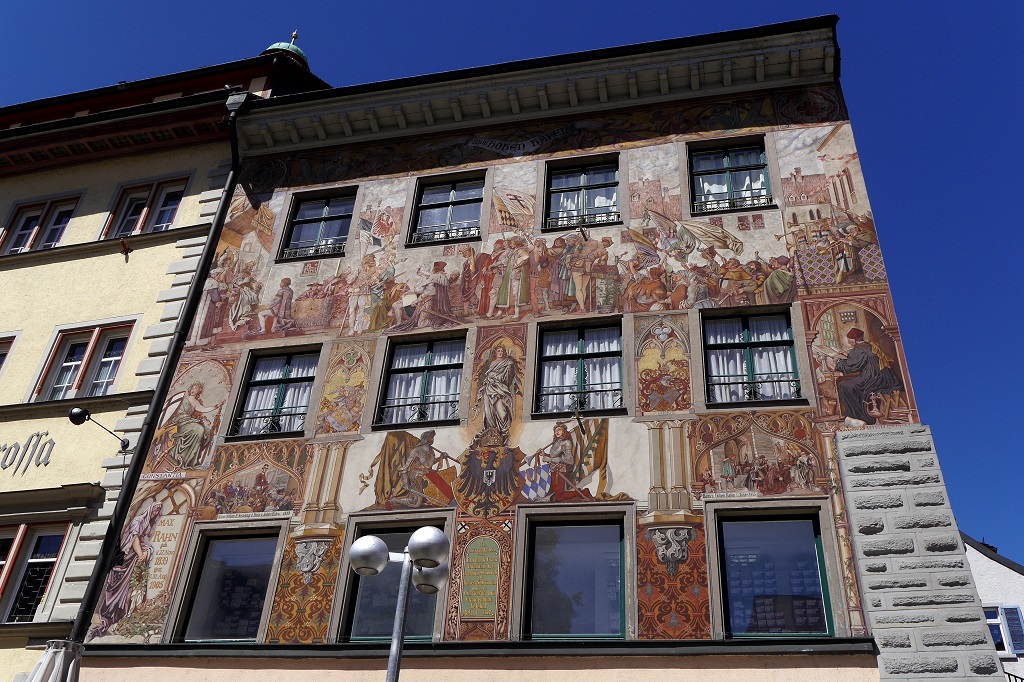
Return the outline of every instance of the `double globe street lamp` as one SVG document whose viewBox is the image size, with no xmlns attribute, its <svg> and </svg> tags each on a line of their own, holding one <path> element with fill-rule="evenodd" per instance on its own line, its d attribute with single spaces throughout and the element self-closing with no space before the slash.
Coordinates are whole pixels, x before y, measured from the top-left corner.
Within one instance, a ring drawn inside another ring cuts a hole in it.
<svg viewBox="0 0 1024 682">
<path fill-rule="evenodd" d="M 404 640 L 404 633 L 410 582 L 423 594 L 437 594 L 447 581 L 450 573 L 448 562 L 450 544 L 445 534 L 437 527 L 427 526 L 414 531 L 403 553 L 390 552 L 384 541 L 372 535 L 362 537 L 353 542 L 349 551 L 349 562 L 352 569 L 361 576 L 374 576 L 382 572 L 390 562 L 401 562 L 402 568 L 387 671 L 386 682 L 397 682 L 399 673 Z"/>
</svg>

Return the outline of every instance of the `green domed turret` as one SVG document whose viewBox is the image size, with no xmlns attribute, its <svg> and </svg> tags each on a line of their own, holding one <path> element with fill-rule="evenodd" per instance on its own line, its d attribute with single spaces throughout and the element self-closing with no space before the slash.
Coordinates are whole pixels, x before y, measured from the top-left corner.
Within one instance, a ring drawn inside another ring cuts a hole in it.
<svg viewBox="0 0 1024 682">
<path fill-rule="evenodd" d="M 274 43 L 264 50 L 261 54 L 266 54 L 273 51 L 286 51 L 291 53 L 297 58 L 308 68 L 308 59 L 304 51 L 294 44 L 298 37 L 297 30 L 292 35 L 292 39 L 290 43 L 282 42 Z"/>
</svg>

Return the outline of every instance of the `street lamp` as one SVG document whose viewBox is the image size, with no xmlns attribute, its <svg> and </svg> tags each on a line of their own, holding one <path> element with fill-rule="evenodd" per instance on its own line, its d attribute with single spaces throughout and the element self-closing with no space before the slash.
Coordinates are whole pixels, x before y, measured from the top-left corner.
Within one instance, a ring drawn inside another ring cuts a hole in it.
<svg viewBox="0 0 1024 682">
<path fill-rule="evenodd" d="M 450 544 L 445 534 L 437 527 L 427 526 L 414 531 L 403 553 L 390 552 L 384 541 L 373 535 L 358 538 L 350 547 L 349 562 L 352 569 L 359 575 L 368 577 L 378 575 L 391 562 L 401 562 L 402 568 L 387 671 L 386 682 L 398 682 L 404 639 L 404 630 L 409 594 L 410 581 L 420 593 L 435 594 L 444 586 L 449 576 L 448 559 Z"/>
</svg>

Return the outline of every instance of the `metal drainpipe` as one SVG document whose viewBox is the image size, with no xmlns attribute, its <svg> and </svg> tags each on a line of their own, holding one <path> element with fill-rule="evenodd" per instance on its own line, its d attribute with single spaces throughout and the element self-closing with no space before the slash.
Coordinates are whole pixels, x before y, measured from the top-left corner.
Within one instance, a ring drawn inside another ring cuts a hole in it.
<svg viewBox="0 0 1024 682">
<path fill-rule="evenodd" d="M 248 101 L 249 92 L 233 92 L 227 100 L 231 155 L 231 166 L 212 225 L 182 311 L 179 317 L 167 356 L 145 419 L 142 425 L 135 451 L 125 475 L 103 543 L 71 631 L 70 640 L 75 643 L 84 643 L 93 613 L 98 602 L 118 544 L 158 420 L 195 313 L 201 300 L 203 285 L 208 276 L 220 235 L 237 182 L 240 163 L 237 136 L 237 116 Z"/>
</svg>

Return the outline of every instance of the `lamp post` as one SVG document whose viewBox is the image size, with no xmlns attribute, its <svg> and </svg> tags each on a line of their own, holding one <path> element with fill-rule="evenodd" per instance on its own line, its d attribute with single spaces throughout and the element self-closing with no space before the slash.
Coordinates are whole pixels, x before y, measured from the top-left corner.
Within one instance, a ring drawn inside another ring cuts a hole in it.
<svg viewBox="0 0 1024 682">
<path fill-rule="evenodd" d="M 427 526 L 417 530 L 412 534 L 404 551 L 400 553 L 390 552 L 384 541 L 375 536 L 364 536 L 355 541 L 350 548 L 349 560 L 351 568 L 361 576 L 374 576 L 384 570 L 390 562 L 401 562 L 402 568 L 388 663 L 386 682 L 398 682 L 404 639 L 404 633 L 410 582 L 423 594 L 436 594 L 446 582 L 449 576 L 448 559 L 450 544 L 445 534 L 437 527 Z"/>
</svg>

